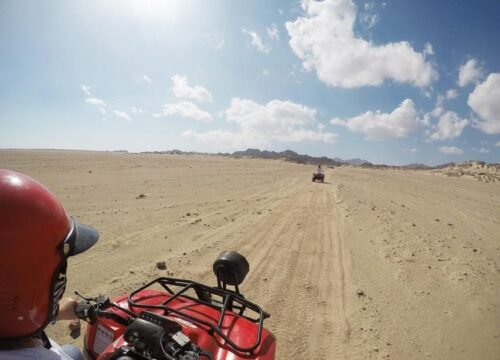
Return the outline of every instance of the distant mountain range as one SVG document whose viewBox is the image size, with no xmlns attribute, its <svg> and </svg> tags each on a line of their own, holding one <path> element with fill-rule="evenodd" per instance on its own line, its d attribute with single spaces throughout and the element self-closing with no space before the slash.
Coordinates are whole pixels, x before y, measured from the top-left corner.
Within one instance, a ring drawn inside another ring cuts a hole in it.
<svg viewBox="0 0 500 360">
<path fill-rule="evenodd" d="M 328 166 L 338 166 L 348 164 L 357 166 L 368 163 L 368 161 L 360 159 L 343 160 L 339 158 L 332 159 L 324 156 L 322 157 L 315 157 L 307 155 L 302 155 L 290 150 L 286 150 L 281 152 L 269 151 L 266 150 L 262 151 L 258 149 L 252 149 L 250 148 L 244 151 L 238 151 L 231 154 L 220 154 L 233 157 L 247 157 L 269 159 L 278 159 L 303 164 L 320 164 Z"/>
<path fill-rule="evenodd" d="M 357 158 L 353 159 L 345 160 L 339 158 L 317 157 L 299 154 L 290 150 L 279 152 L 255 149 L 250 148 L 244 151 L 238 151 L 231 153 L 217 153 L 215 155 L 229 157 L 238 158 L 246 157 L 247 158 L 255 158 L 281 160 L 302 164 L 320 164 L 324 166 L 337 166 L 346 165 L 357 166 L 366 168 L 370 168 L 421 169 L 442 169 L 452 167 L 458 165 L 452 162 L 434 166 L 429 166 L 419 163 L 414 163 L 403 166 L 393 166 L 381 164 L 373 164 L 365 160 Z M 193 155 L 197 154 L 210 155 L 214 154 L 195 152 L 184 152 L 180 150 L 169 150 L 167 151 L 160 151 L 148 152 L 146 153 L 160 154 L 183 155 Z M 475 163 L 484 164 L 483 162 L 469 161 L 468 163 Z"/>
<path fill-rule="evenodd" d="M 279 152 L 255 149 L 250 148 L 244 151 L 238 151 L 231 153 L 218 153 L 214 155 L 229 157 L 240 158 L 244 157 L 249 158 L 256 158 L 267 159 L 282 160 L 302 164 L 320 164 L 328 166 L 352 165 L 356 166 L 367 165 L 372 165 L 367 161 L 359 158 L 347 160 L 343 160 L 339 158 L 332 159 L 324 156 L 322 157 L 317 157 L 299 154 L 290 150 Z M 215 154 L 192 152 L 186 152 L 175 149 L 175 150 L 147 152 L 145 153 L 159 154 L 182 155 L 192 155 L 196 154 L 211 155 Z"/>
</svg>

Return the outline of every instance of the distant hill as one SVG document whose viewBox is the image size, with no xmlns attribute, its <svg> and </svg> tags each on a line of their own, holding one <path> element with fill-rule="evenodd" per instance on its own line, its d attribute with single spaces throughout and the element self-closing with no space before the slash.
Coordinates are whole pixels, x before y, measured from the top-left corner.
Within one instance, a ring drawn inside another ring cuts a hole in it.
<svg viewBox="0 0 500 360">
<path fill-rule="evenodd" d="M 357 158 L 345 160 L 340 158 L 316 157 L 304 154 L 299 154 L 291 150 L 287 150 L 279 152 L 249 148 L 247 150 L 230 153 L 219 153 L 215 154 L 189 151 L 187 152 L 175 149 L 174 150 L 145 152 L 143 153 L 156 154 L 181 155 L 204 155 L 221 156 L 237 158 L 255 158 L 277 160 L 282 160 L 302 164 L 311 164 L 315 165 L 320 164 L 324 166 L 337 166 L 348 165 L 366 168 L 381 169 L 397 169 L 420 170 L 445 170 L 452 169 L 456 170 L 459 167 L 467 168 L 476 167 L 481 167 L 499 169 L 500 165 L 495 163 L 490 164 L 480 161 L 470 160 L 461 164 L 457 164 L 452 162 L 434 166 L 430 166 L 420 163 L 412 163 L 404 166 L 400 166 L 381 164 L 373 164 L 365 160 Z M 127 152 L 121 150 L 118 152 Z"/>
<path fill-rule="evenodd" d="M 418 163 L 414 163 L 403 166 L 403 167 L 411 169 L 430 169 L 433 168 L 424 164 Z"/>
<path fill-rule="evenodd" d="M 237 151 L 230 155 L 233 157 L 247 157 L 268 159 L 283 160 L 303 164 L 320 164 L 328 166 L 338 166 L 347 164 L 354 165 L 360 165 L 368 162 L 364 160 L 360 159 L 343 160 L 338 158 L 332 159 L 324 156 L 322 157 L 315 157 L 307 155 L 302 155 L 290 150 L 279 152 L 255 149 L 250 148 L 244 151 Z"/>
<path fill-rule="evenodd" d="M 367 161 L 362 159 L 356 158 L 355 159 L 343 160 L 339 159 L 340 161 L 341 162 L 357 166 L 359 166 L 363 164 L 370 163 Z"/>
<path fill-rule="evenodd" d="M 450 163 L 433 168 L 432 172 L 438 174 L 450 177 L 466 177 L 489 183 L 500 182 L 500 164 L 496 163 L 487 163 L 483 161 L 466 161 L 460 164 Z"/>
</svg>

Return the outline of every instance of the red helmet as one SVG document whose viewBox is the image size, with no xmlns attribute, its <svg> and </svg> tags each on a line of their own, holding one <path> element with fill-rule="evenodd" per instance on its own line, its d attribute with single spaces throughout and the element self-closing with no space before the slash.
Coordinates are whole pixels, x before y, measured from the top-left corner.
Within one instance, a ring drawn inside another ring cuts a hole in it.
<svg viewBox="0 0 500 360">
<path fill-rule="evenodd" d="M 58 302 L 64 293 L 66 281 L 65 274 L 67 257 L 78 254 L 92 246 L 97 240 L 99 236 L 96 230 L 78 223 L 68 216 L 60 201 L 45 187 L 35 180 L 23 174 L 8 170 L 0 169 L 0 339 L 11 339 L 35 335 L 42 331 L 58 312 Z"/>
</svg>

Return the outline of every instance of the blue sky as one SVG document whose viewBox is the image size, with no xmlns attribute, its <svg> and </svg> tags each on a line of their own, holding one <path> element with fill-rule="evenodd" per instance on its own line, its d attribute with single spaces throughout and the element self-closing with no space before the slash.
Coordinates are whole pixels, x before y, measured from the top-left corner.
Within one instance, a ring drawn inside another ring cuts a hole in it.
<svg viewBox="0 0 500 360">
<path fill-rule="evenodd" d="M 374 163 L 403 164 L 418 162 L 433 164 L 474 159 L 500 163 L 500 1 L 352 1 L 348 0 L 302 1 L 193 1 L 185 0 L 43 1 L 5 0 L 0 3 L 0 148 L 43 148 L 146 151 L 175 149 L 209 152 L 230 152 L 250 147 L 280 151 L 287 149 L 318 156 L 365 159 Z"/>
</svg>

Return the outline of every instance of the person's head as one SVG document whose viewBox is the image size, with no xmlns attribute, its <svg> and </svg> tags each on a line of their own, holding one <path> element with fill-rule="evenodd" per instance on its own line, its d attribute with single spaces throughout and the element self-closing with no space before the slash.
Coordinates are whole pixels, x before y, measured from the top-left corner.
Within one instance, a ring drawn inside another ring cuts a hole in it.
<svg viewBox="0 0 500 360">
<path fill-rule="evenodd" d="M 82 252 L 94 245 L 99 236 L 95 229 L 81 224 L 68 216 L 60 201 L 45 187 L 31 177 L 13 171 L 0 169 L 0 339 L 12 339 L 36 335 L 42 331 L 50 321 L 54 320 L 58 310 L 58 303 L 65 291 L 67 258 Z"/>
</svg>

